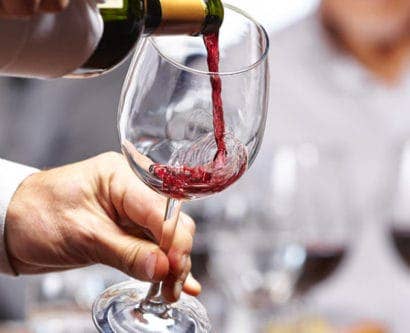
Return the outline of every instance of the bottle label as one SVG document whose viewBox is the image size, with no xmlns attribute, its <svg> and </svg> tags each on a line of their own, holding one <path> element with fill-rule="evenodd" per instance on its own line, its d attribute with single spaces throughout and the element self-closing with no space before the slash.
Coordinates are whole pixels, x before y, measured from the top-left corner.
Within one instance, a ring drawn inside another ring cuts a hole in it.
<svg viewBox="0 0 410 333">
<path fill-rule="evenodd" d="M 162 13 L 162 23 L 155 33 L 163 33 L 170 34 L 187 33 L 196 34 L 200 32 L 205 21 L 207 13 L 207 8 L 205 2 L 202 0 L 160 0 Z"/>
<path fill-rule="evenodd" d="M 124 1 L 122 0 L 106 0 L 101 3 L 98 4 L 98 8 L 105 9 L 119 9 L 123 8 L 124 4 Z"/>
</svg>

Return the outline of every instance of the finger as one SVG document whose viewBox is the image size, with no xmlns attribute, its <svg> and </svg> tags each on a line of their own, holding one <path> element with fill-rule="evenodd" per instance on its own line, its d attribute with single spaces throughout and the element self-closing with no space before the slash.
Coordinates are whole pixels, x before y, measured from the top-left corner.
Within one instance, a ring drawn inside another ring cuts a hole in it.
<svg viewBox="0 0 410 333">
<path fill-rule="evenodd" d="M 43 12 L 59 12 L 63 10 L 68 6 L 69 2 L 69 0 L 42 0 L 40 6 L 39 5 L 39 10 Z"/>
<path fill-rule="evenodd" d="M 138 225 L 149 230 L 159 243 L 162 233 L 162 227 L 166 205 L 166 199 L 143 184 L 123 160 L 116 171 L 110 186 L 110 198 L 112 203 L 120 218 L 121 219 L 127 219 L 132 221 Z"/>
<path fill-rule="evenodd" d="M 191 277 L 188 282 L 186 288 L 184 288 L 185 282 L 191 270 L 192 266 L 190 255 L 193 244 L 193 238 L 195 231 L 195 222 L 187 215 L 181 214 L 179 222 L 175 233 L 174 240 L 168 254 L 169 264 L 170 264 L 169 273 L 163 284 L 162 293 L 165 299 L 171 302 L 178 300 L 183 289 L 185 289 L 192 295 L 198 295 L 201 291 L 201 287 L 197 281 Z"/>
<path fill-rule="evenodd" d="M 12 16 L 15 17 L 26 17 L 34 15 L 38 10 L 40 2 L 40 0 L 2 0 L 2 7 L 6 15 Z"/>
<path fill-rule="evenodd" d="M 163 231 L 164 215 L 166 204 L 166 199 L 146 186 L 133 172 L 123 157 L 117 154 L 104 154 L 105 158 L 111 158 L 116 166 L 114 174 L 110 183 L 110 189 L 109 198 L 116 212 L 121 220 L 127 220 L 132 221 L 138 225 L 149 230 L 155 238 L 157 242 L 160 242 Z M 195 225 L 190 217 L 183 213 L 183 220 L 187 225 L 193 235 L 195 231 Z M 110 165 L 106 159 L 102 165 Z"/>
<path fill-rule="evenodd" d="M 175 233 L 173 242 L 168 253 L 169 267 L 169 273 L 163 283 L 162 292 L 164 298 L 170 302 L 173 302 L 179 299 L 185 281 L 192 267 L 190 256 L 193 244 L 192 225 L 192 221 L 189 219 L 185 219 L 185 223 L 178 223 Z"/>
<path fill-rule="evenodd" d="M 185 282 L 192 267 L 191 259 L 189 258 L 187 263 L 181 274 L 178 276 L 173 275 L 171 271 L 163 282 L 162 287 L 162 296 L 169 302 L 176 302 L 180 297 Z"/>
<path fill-rule="evenodd" d="M 202 289 L 201 284 L 193 277 L 191 273 L 189 273 L 187 278 L 183 286 L 183 291 L 188 294 L 193 296 L 197 296 L 201 293 Z"/>
<path fill-rule="evenodd" d="M 103 235 L 99 234 L 96 244 L 96 262 L 108 265 L 118 269 L 127 274 L 137 279 L 145 281 L 158 282 L 165 278 L 169 271 L 169 264 L 167 256 L 161 251 L 157 245 L 147 240 L 136 238 L 130 235 L 123 233 L 119 228 L 118 232 L 107 235 Z"/>
<path fill-rule="evenodd" d="M 181 213 L 180 215 L 180 219 L 179 223 L 182 223 L 190 234 L 191 234 L 192 238 L 195 234 L 196 228 L 195 221 L 188 215 L 184 213 Z"/>
<path fill-rule="evenodd" d="M 177 278 L 183 274 L 186 269 L 187 264 L 190 260 L 190 255 L 192 250 L 193 244 L 193 237 L 190 231 L 184 223 L 178 223 L 175 232 L 173 241 L 168 253 L 168 259 L 170 264 L 169 269 L 170 273 Z"/>
</svg>

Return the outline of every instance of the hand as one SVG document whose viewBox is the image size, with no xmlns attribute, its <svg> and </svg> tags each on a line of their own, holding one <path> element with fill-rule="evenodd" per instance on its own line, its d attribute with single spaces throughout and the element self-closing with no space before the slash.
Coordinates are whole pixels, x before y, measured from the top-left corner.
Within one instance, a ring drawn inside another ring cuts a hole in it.
<svg viewBox="0 0 410 333">
<path fill-rule="evenodd" d="M 20 185 L 12 199 L 7 212 L 5 234 L 7 249 L 12 267 L 20 274 L 32 274 L 63 270 L 85 266 L 96 263 L 105 264 L 116 268 L 135 278 L 146 281 L 164 281 L 162 293 L 167 300 L 172 302 L 178 299 L 182 289 L 192 295 L 199 295 L 201 286 L 189 275 L 191 268 L 190 255 L 195 227 L 191 218 L 181 212 L 173 242 L 167 255 L 154 243 L 147 239 L 145 231 L 149 230 L 157 240 L 161 239 L 164 212 L 166 203 L 164 198 L 147 187 L 137 178 L 121 155 L 116 153 L 106 153 L 85 161 L 31 175 Z"/>
<path fill-rule="evenodd" d="M 57 12 L 61 11 L 67 7 L 69 3 L 69 0 L 0 0 L 0 17 L 12 18 L 23 17 L 28 17 L 33 15 L 39 12 Z"/>
</svg>

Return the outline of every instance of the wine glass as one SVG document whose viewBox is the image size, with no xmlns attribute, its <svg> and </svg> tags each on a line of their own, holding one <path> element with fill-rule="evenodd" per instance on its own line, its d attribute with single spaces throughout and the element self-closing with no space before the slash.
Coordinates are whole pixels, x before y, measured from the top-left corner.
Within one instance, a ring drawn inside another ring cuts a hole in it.
<svg viewBox="0 0 410 333">
<path fill-rule="evenodd" d="M 241 317 L 250 316 L 249 322 L 264 326 L 274 313 L 279 321 L 287 317 L 299 316 L 300 300 L 304 300 L 314 288 L 332 276 L 337 270 L 347 255 L 352 239 L 352 211 L 348 196 L 347 170 L 343 150 L 332 146 L 328 148 L 308 143 L 285 145 L 275 145 L 266 138 L 260 157 L 244 180 L 225 193 L 227 203 L 223 213 L 223 224 L 216 233 L 210 225 L 209 235 L 212 260 L 210 266 L 211 274 L 223 283 L 227 298 L 236 302 L 229 302 L 242 311 Z M 241 332 L 257 331 L 259 328 L 235 330 Z M 242 260 L 228 260 L 234 256 Z M 264 189 L 259 189 L 263 180 Z M 251 311 L 256 311 L 256 315 L 250 315 Z M 228 320 L 228 326 L 235 320 Z"/>
<path fill-rule="evenodd" d="M 145 39 L 134 56 L 124 85 L 119 108 L 118 125 L 122 149 L 132 169 L 149 187 L 167 197 L 167 204 L 161 240 L 157 240 L 162 250 L 166 253 L 171 245 L 182 201 L 202 198 L 223 190 L 235 182 L 254 161 L 260 145 L 265 127 L 268 98 L 268 69 L 267 56 L 269 45 L 267 34 L 263 27 L 242 11 L 230 5 L 225 5 L 225 21 L 219 33 L 220 53 L 220 72 L 209 72 L 207 68 L 207 53 L 202 39 L 187 36 L 155 37 Z M 161 296 L 161 283 L 155 283 L 150 286 L 136 281 L 132 281 L 110 287 L 96 301 L 93 308 L 94 323 L 101 332 L 209 332 L 210 326 L 205 309 L 196 299 L 183 294 L 178 302 L 169 305 Z M 213 107 L 213 101 L 218 101 L 218 92 L 210 90 L 220 78 L 222 86 L 223 118 Z M 219 131 L 214 132 L 214 125 Z M 224 126 L 224 133 L 219 132 Z"/>
<path fill-rule="evenodd" d="M 292 300 L 287 309 L 272 320 L 283 321 L 298 322 L 302 325 L 309 325 L 311 320 L 315 320 L 319 317 L 336 325 L 340 324 L 340 319 L 350 316 L 344 310 L 323 306 L 323 296 L 313 293 L 318 286 L 328 282 L 336 274 L 343 264 L 355 239 L 354 214 L 353 203 L 350 195 L 349 170 L 347 151 L 341 146 L 332 144 L 326 145 L 308 143 L 280 146 L 275 151 L 275 166 L 272 172 L 272 184 L 273 192 L 270 204 L 270 215 L 277 228 L 289 227 L 293 232 L 293 239 L 304 249 L 304 260 L 293 286 Z"/>
<path fill-rule="evenodd" d="M 395 179 L 395 185 L 394 192 L 392 196 L 393 200 L 390 215 L 390 230 L 389 230 L 391 239 L 397 253 L 401 258 L 404 264 L 408 267 L 410 267 L 410 204 L 409 206 L 410 198 L 410 141 L 404 142 L 404 144 L 399 155 L 399 159 L 397 164 L 398 168 L 393 174 L 397 174 L 397 179 Z"/>
<path fill-rule="evenodd" d="M 348 182 L 344 150 L 334 146 L 320 147 L 307 143 L 291 149 L 284 147 L 280 154 L 287 155 L 289 159 L 293 159 L 296 166 L 294 176 L 298 184 L 294 199 L 296 211 L 292 212 L 294 223 L 297 223 L 297 236 L 299 243 L 305 248 L 305 261 L 300 274 L 296 282 L 296 294 L 304 295 L 317 285 L 330 277 L 340 265 L 346 257 L 353 239 L 353 210 L 348 194 Z"/>
</svg>

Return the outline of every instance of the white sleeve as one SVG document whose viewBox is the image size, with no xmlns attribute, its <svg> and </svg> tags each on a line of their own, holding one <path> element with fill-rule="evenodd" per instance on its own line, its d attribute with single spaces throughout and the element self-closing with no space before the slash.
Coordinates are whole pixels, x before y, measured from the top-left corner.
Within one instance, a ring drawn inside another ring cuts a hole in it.
<svg viewBox="0 0 410 333">
<path fill-rule="evenodd" d="M 4 230 L 6 215 L 9 204 L 15 192 L 24 179 L 37 171 L 36 169 L 11 162 L 6 160 L 0 159 L 0 273 L 4 273 L 14 275 L 14 273 L 10 265 L 5 247 Z"/>
</svg>

